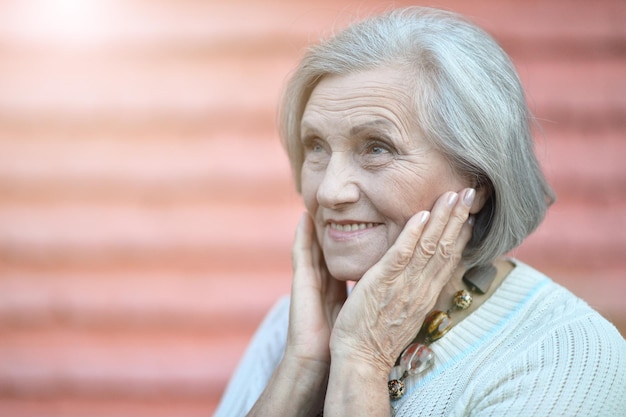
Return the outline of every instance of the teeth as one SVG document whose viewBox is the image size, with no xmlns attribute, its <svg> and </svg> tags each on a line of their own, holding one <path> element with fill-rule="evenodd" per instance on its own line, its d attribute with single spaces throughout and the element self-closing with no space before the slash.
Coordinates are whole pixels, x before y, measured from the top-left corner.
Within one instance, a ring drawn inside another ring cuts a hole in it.
<svg viewBox="0 0 626 417">
<path fill-rule="evenodd" d="M 335 230 L 347 232 L 361 230 L 374 227 L 374 223 L 362 223 L 348 224 L 340 225 L 342 224 L 331 223 L 329 226 Z"/>
</svg>

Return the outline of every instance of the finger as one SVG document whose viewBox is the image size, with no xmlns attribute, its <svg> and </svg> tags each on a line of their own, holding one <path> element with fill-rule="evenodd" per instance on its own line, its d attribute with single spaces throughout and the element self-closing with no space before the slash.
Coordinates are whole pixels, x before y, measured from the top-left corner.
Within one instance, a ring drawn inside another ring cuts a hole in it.
<svg viewBox="0 0 626 417">
<path fill-rule="evenodd" d="M 311 285 L 320 296 L 324 299 L 326 304 L 331 306 L 342 305 L 347 295 L 346 284 L 331 277 L 326 266 L 322 251 L 317 240 L 315 230 L 314 224 L 309 214 L 304 213 L 297 228 L 295 241 L 292 251 L 294 270 L 294 288 L 305 288 Z M 338 311 L 328 311 L 328 319 L 332 324 L 338 313 Z"/>
<path fill-rule="evenodd" d="M 311 249 L 313 240 L 313 225 L 309 215 L 305 212 L 301 218 L 296 230 L 294 242 L 292 249 L 292 265 L 295 273 L 302 268 L 310 266 L 313 262 Z"/>
<path fill-rule="evenodd" d="M 460 194 L 458 199 L 455 204 L 451 209 L 443 230 L 440 235 L 433 254 L 428 261 L 423 271 L 427 274 L 432 274 L 433 278 L 438 279 L 442 279 L 449 278 L 454 268 L 456 268 L 462 257 L 463 250 L 468 241 L 471 236 L 471 226 L 468 221 L 469 211 L 472 205 L 475 194 L 474 189 L 465 189 Z M 433 236 L 433 240 L 437 237 Z"/>
<path fill-rule="evenodd" d="M 457 246 L 455 250 L 459 253 L 461 258 L 467 244 L 470 240 L 472 236 L 473 225 L 474 221 L 473 216 L 470 215 L 467 221 L 463 225 L 459 234 L 459 238 L 457 240 Z"/>
<path fill-rule="evenodd" d="M 292 297 L 297 298 L 306 294 L 316 294 L 321 295 L 324 290 L 324 277 L 320 276 L 320 271 L 325 271 L 325 268 L 319 268 L 317 263 L 321 257 L 314 250 L 314 244 L 316 246 L 313 222 L 309 215 L 306 212 L 301 218 L 297 228 L 292 253 L 293 278 L 292 283 Z M 313 293 L 309 292 L 313 289 Z"/>
<path fill-rule="evenodd" d="M 438 250 L 443 260 L 448 259 L 457 253 L 456 249 L 460 236 L 461 231 L 466 224 L 469 217 L 469 211 L 475 198 L 475 190 L 471 188 L 467 188 L 462 191 L 457 202 L 453 208 L 447 223 L 439 241 Z"/>
<path fill-rule="evenodd" d="M 421 211 L 410 218 L 398 237 L 394 243 L 377 264 L 371 269 L 374 275 L 378 274 L 393 277 L 406 268 L 413 258 L 416 247 L 424 229 L 430 217 L 430 211 Z"/>
<path fill-rule="evenodd" d="M 439 248 L 440 240 L 449 220 L 453 207 L 456 205 L 459 198 L 458 194 L 454 192 L 449 192 L 442 195 L 436 202 L 432 211 L 431 217 L 421 236 L 415 249 L 411 263 L 411 268 L 421 269 L 438 251 L 443 249 L 445 254 L 446 248 Z"/>
<path fill-rule="evenodd" d="M 345 283 L 333 279 L 328 270 L 323 253 L 317 238 L 316 232 L 311 219 L 309 217 L 310 230 L 308 231 L 309 237 L 309 243 L 308 241 L 309 248 L 308 253 L 311 259 L 311 265 L 319 279 L 320 279 L 322 292 L 327 295 L 334 297 L 334 290 L 340 287 L 344 287 L 343 291 L 345 294 Z M 340 286 L 332 285 L 336 283 L 340 283 Z"/>
</svg>

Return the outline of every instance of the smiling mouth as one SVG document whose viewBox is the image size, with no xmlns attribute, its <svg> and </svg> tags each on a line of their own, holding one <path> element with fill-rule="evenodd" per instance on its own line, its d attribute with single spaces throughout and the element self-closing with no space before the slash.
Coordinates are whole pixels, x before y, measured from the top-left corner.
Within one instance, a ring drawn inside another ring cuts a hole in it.
<svg viewBox="0 0 626 417">
<path fill-rule="evenodd" d="M 348 232 L 368 229 L 375 227 L 379 224 L 377 223 L 358 223 L 346 224 L 330 223 L 329 225 L 331 229 L 343 232 Z"/>
</svg>

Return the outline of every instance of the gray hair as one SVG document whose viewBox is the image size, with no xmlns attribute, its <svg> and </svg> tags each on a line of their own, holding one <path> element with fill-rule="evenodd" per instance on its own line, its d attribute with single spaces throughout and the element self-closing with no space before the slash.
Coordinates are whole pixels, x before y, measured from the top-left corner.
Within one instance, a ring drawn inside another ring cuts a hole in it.
<svg viewBox="0 0 626 417">
<path fill-rule="evenodd" d="M 415 93 L 417 121 L 425 138 L 443 154 L 458 174 L 470 180 L 477 188 L 484 187 L 489 198 L 482 210 L 476 214 L 473 236 L 462 257 L 468 265 L 486 264 L 519 245 L 542 221 L 549 205 L 554 201 L 554 195 L 543 175 L 534 153 L 531 126 L 532 119 L 519 78 L 510 59 L 490 35 L 458 15 L 451 12 L 421 7 L 408 7 L 370 18 L 347 28 L 330 39 L 309 49 L 287 84 L 279 116 L 281 137 L 291 163 L 297 190 L 301 192 L 300 173 L 303 162 L 303 152 L 300 136 L 301 119 L 310 94 L 322 77 L 332 74 L 348 74 L 389 65 L 406 67 L 410 86 Z"/>
</svg>

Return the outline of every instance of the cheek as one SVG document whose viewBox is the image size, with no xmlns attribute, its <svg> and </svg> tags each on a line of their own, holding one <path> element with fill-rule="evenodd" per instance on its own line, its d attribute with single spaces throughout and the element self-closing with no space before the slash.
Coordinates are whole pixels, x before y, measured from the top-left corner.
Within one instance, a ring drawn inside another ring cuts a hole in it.
<svg viewBox="0 0 626 417">
<path fill-rule="evenodd" d="M 394 198 L 398 213 L 406 220 L 413 215 L 422 210 L 431 210 L 439 197 L 449 191 L 459 191 L 468 185 L 453 172 L 451 167 L 445 162 L 432 157 L 433 161 L 428 164 L 418 164 L 401 167 L 386 180 L 386 193 L 388 198 Z"/>
<path fill-rule="evenodd" d="M 319 182 L 316 176 L 309 170 L 307 170 L 304 165 L 301 171 L 301 195 L 303 199 L 304 204 L 308 212 L 309 212 L 313 217 L 317 208 L 317 191 L 319 186 Z"/>
<path fill-rule="evenodd" d="M 410 217 L 422 210 L 430 210 L 436 200 L 438 191 L 440 187 L 434 184 L 433 179 L 426 179 L 419 175 L 394 175 L 376 183 L 379 185 L 370 193 L 371 199 L 376 202 L 375 204 L 386 217 L 403 227 Z"/>
<path fill-rule="evenodd" d="M 405 186 L 400 185 L 395 193 L 396 196 L 402 196 L 396 204 L 396 209 L 406 221 L 412 216 L 422 210 L 431 210 L 440 192 L 438 187 L 433 187 L 432 184 L 424 183 L 417 184 L 408 184 Z"/>
<path fill-rule="evenodd" d="M 465 186 L 449 175 L 443 175 L 445 172 L 438 172 L 439 175 L 403 175 L 396 175 L 383 181 L 375 182 L 381 186 L 370 189 L 369 197 L 380 212 L 390 221 L 389 238 L 393 243 L 411 217 L 422 210 L 431 210 L 440 196 L 449 191 L 459 191 Z"/>
</svg>

